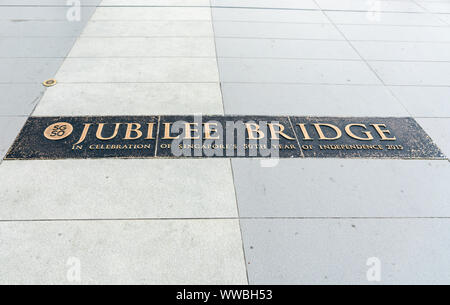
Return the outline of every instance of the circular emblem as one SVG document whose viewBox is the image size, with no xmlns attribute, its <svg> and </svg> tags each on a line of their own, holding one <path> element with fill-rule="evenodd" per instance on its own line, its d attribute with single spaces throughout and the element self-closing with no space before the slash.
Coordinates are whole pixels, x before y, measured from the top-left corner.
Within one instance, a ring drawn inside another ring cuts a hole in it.
<svg viewBox="0 0 450 305">
<path fill-rule="evenodd" d="M 60 140 L 65 138 L 69 136 L 73 131 L 73 127 L 70 123 L 62 122 L 58 122 L 47 127 L 44 132 L 44 135 L 47 139 L 52 140 Z"/>
<path fill-rule="evenodd" d="M 55 85 L 56 85 L 57 81 L 54 79 L 50 79 L 48 80 L 47 80 L 42 84 L 46 87 L 51 87 Z"/>
</svg>

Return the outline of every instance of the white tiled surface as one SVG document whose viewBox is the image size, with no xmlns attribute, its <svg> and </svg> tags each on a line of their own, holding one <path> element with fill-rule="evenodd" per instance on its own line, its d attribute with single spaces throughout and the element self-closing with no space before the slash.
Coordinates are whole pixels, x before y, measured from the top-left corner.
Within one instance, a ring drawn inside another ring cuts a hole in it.
<svg viewBox="0 0 450 305">
<path fill-rule="evenodd" d="M 37 219 L 71 219 L 166 218 L 223 218 L 237 216 L 234 190 L 229 160 L 168 160 L 81 160 L 41 161 L 4 161 L 0 169 L 0 198 L 3 208 L 0 214 L 0 220 Z M 193 172 L 202 173 L 201 175 L 192 175 Z"/>
<path fill-rule="evenodd" d="M 108 83 L 101 84 L 84 83 L 80 84 L 61 84 L 48 90 L 34 111 L 34 116 L 85 115 L 124 115 L 173 114 L 192 113 L 215 114 L 223 114 L 223 107 L 220 86 L 216 83 Z"/>
<path fill-rule="evenodd" d="M 448 191 L 446 185 L 449 165 L 448 161 L 354 160 L 285 160 L 273 168 L 263 168 L 256 160 L 208 160 L 110 160 L 4 161 L 0 166 L 0 242 L 0 283 L 68 283 L 69 258 L 79 259 L 81 266 L 81 283 L 245 284 L 247 270 L 250 283 L 366 283 L 367 257 L 380 257 L 384 271 L 381 283 L 448 283 Z M 19 10 L 36 1 L 16 0 L 17 9 L 0 7 L 0 34 L 11 39 L 2 41 L 7 44 L 19 37 L 34 36 L 33 40 L 14 42 L 15 49 L 2 48 L 0 80 L 6 84 L 12 81 L 39 84 L 43 79 L 57 75 L 58 85 L 48 89 L 32 115 L 80 115 L 229 114 L 268 114 L 342 116 L 414 116 L 445 153 L 449 155 L 449 54 L 450 20 L 447 3 L 434 1 L 384 0 L 371 4 L 363 0 L 274 1 L 270 0 L 214 0 L 210 9 L 208 0 L 103 0 L 81 36 L 82 24 L 69 24 L 59 17 L 57 9 Z M 25 117 L 8 115 L 22 115 L 24 103 L 0 107 L 1 149 L 4 153 Z M 68 58 L 56 52 L 81 35 Z M 60 0 L 39 0 L 39 4 L 54 5 Z M 17 83 L 18 88 L 28 89 L 30 85 Z M 10 22 L 12 17 L 30 22 Z M 86 3 L 95 8 L 95 0 Z M 242 246 L 247 256 L 245 263 Z"/>
<path fill-rule="evenodd" d="M 91 20 L 96 21 L 111 21 L 118 20 L 137 21 L 160 20 L 211 20 L 211 8 L 181 7 L 136 7 L 138 8 L 130 7 L 98 7 Z"/>
<path fill-rule="evenodd" d="M 213 30 L 211 21 L 199 20 L 201 21 L 145 21 L 141 22 L 129 21 L 90 21 L 82 34 L 82 37 L 184 37 L 213 36 Z"/>
<path fill-rule="evenodd" d="M 243 284 L 247 283 L 238 220 L 172 220 L 126 221 L 109 221 L 16 222 L 0 223 L 2 242 L 0 249 L 0 284 L 191 284 Z M 77 273 L 81 281 L 77 282 Z"/>
</svg>

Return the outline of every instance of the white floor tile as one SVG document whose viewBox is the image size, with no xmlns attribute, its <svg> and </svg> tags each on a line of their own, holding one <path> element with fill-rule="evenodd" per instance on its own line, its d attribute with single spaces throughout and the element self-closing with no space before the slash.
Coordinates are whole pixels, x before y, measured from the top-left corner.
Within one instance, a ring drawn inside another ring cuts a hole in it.
<svg viewBox="0 0 450 305">
<path fill-rule="evenodd" d="M 67 219 L 112 219 L 135 218 L 194 218 L 237 217 L 236 204 L 229 160 L 205 159 L 190 160 L 182 159 L 137 159 L 129 160 L 106 159 L 96 160 L 4 161 L 0 167 L 1 186 L 0 201 L 3 207 L 0 213 L 0 220 Z"/>
<path fill-rule="evenodd" d="M 104 0 L 101 2 L 101 6 L 210 6 L 210 0 Z"/>
<path fill-rule="evenodd" d="M 160 57 L 215 57 L 215 43 L 213 37 L 207 38 L 189 38 L 185 37 L 173 38 L 85 38 L 79 38 L 68 57 Z"/>
<path fill-rule="evenodd" d="M 320 11 L 296 10 L 276 10 L 254 9 L 228 8 L 213 8 L 213 21 L 232 21 L 255 22 L 280 22 L 284 23 L 288 22 L 297 23 L 321 23 L 323 24 L 330 23 L 329 19 Z"/>
<path fill-rule="evenodd" d="M 90 59 L 68 58 L 61 67 L 56 78 L 62 83 L 98 83 L 121 82 L 218 82 L 219 78 L 218 76 L 217 63 L 215 58 L 120 58 L 106 59 L 96 58 Z"/>
<path fill-rule="evenodd" d="M 117 20 L 141 21 L 160 20 L 211 20 L 211 9 L 203 7 L 98 7 L 91 20 L 97 21 L 104 20 L 114 21 Z"/>
<path fill-rule="evenodd" d="M 93 221 L 71 222 L 18 222 L 0 223 L 0 229 L 2 236 L 2 247 L 0 247 L 0 283 L 5 284 L 180 284 L 246 284 L 246 274 L 238 220 L 154 220 L 150 221 Z"/>
<path fill-rule="evenodd" d="M 188 84 L 178 83 L 174 84 L 168 83 L 156 83 L 152 84 L 136 83 L 115 83 L 113 84 L 60 84 L 48 90 L 33 113 L 34 116 L 66 116 L 89 115 L 161 115 L 170 114 L 174 115 L 199 113 L 204 114 L 223 114 L 223 106 L 219 83 L 194 83 Z"/>
<path fill-rule="evenodd" d="M 148 22 L 122 21 L 90 21 L 81 36 L 82 37 L 196 37 L 200 36 L 213 37 L 213 29 L 211 21 L 152 21 Z"/>
</svg>

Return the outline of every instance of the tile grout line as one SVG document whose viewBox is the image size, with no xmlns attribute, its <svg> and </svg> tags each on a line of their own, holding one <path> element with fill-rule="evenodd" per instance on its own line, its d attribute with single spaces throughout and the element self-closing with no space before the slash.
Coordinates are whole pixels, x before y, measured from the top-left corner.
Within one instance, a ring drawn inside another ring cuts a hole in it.
<svg viewBox="0 0 450 305">
<path fill-rule="evenodd" d="M 250 284 L 246 253 L 245 251 L 244 236 L 241 223 L 239 206 L 237 194 L 236 182 L 234 176 L 234 171 L 232 162 L 231 158 L 228 158 L 231 172 L 231 177 L 233 185 L 235 202 L 236 202 L 236 211 L 238 218 L 237 220 L 239 228 L 241 240 L 242 251 L 247 284 L 248 285 Z M 212 5 L 211 0 L 209 0 L 210 5 L 211 19 L 211 23 L 213 35 L 216 57 L 217 68 L 219 81 L 219 86 L 221 94 L 222 107 L 223 115 L 226 115 L 225 104 L 222 85 L 221 78 L 220 66 L 219 62 L 218 51 L 216 40 L 215 30 L 214 23 L 214 17 Z"/>
<path fill-rule="evenodd" d="M 450 216 L 403 216 L 393 217 L 387 216 L 374 217 L 366 216 L 322 216 L 313 217 L 305 216 L 249 216 L 244 217 L 181 217 L 175 218 L 177 217 L 168 218 L 170 217 L 126 218 L 64 218 L 42 219 L 0 219 L 0 223 L 8 223 L 21 222 L 25 223 L 36 222 L 91 222 L 124 221 L 204 221 L 227 220 L 435 220 L 437 219 L 450 221 Z M 448 161 L 447 159 L 442 161 Z"/>
</svg>

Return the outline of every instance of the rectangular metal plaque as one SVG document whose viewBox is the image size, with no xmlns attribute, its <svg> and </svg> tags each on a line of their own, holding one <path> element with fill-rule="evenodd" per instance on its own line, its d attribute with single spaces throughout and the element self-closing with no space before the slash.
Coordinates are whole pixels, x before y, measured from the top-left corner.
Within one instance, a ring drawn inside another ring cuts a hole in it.
<svg viewBox="0 0 450 305">
<path fill-rule="evenodd" d="M 160 158 L 219 157 L 298 158 L 308 157 L 323 158 L 390 158 L 413 159 L 445 159 L 444 155 L 420 126 L 413 118 L 307 117 L 232 116 L 109 116 L 101 117 L 33 117 L 29 118 L 7 155 L 4 159 L 56 159 L 79 158 Z"/>
</svg>

